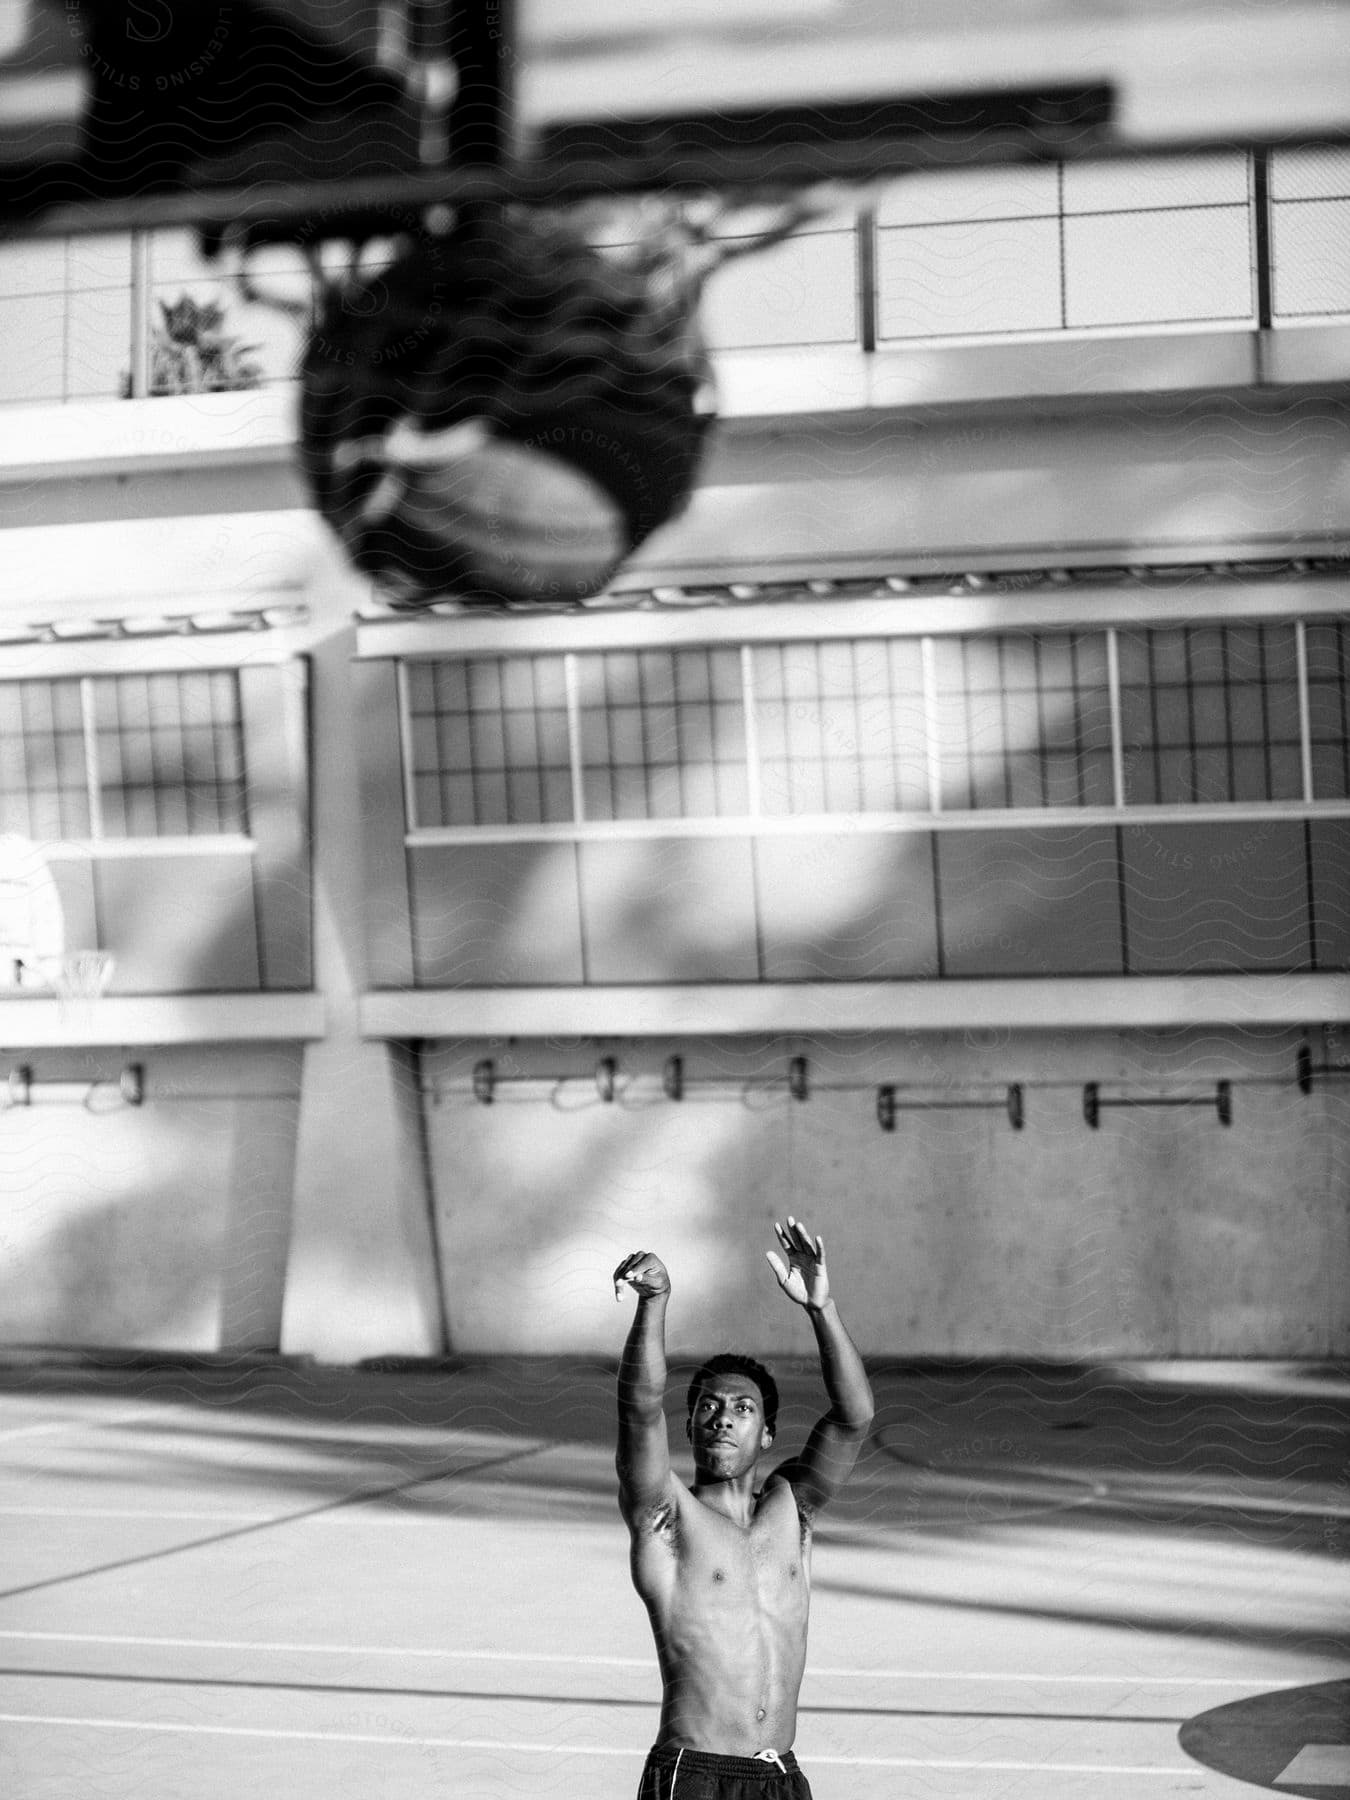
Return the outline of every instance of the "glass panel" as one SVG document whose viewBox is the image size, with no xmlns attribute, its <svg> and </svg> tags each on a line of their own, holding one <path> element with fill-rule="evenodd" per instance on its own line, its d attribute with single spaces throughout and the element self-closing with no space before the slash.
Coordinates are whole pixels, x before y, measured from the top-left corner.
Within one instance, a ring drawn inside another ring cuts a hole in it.
<svg viewBox="0 0 1350 1800">
<path fill-rule="evenodd" d="M 1247 205 L 1250 180 L 1249 162 L 1245 153 L 1227 153 L 1098 164 L 1070 162 L 1063 167 L 1065 213 L 1069 214 L 1165 209 L 1220 205 Z"/>
<path fill-rule="evenodd" d="M 582 717 L 582 748 L 589 816 L 646 818 L 716 816 L 745 809 L 747 791 L 745 738 L 738 651 L 699 649 L 609 653 L 578 658 Z"/>
<path fill-rule="evenodd" d="M 1109 749 L 1109 699 L 1106 682 L 1105 643 L 1102 634 L 1000 634 L 974 639 L 936 641 L 937 725 L 943 773 L 943 803 L 949 807 L 1080 806 L 1089 802 L 1084 777 L 1088 730 Z"/>
<path fill-rule="evenodd" d="M 877 306 L 879 338 L 886 340 L 1051 330 L 1061 327 L 1059 225 L 1054 219 L 928 226 L 878 231 L 877 237 Z"/>
<path fill-rule="evenodd" d="M 2 684 L 5 703 L 0 709 L 0 820 L 4 829 L 42 838 L 87 837 L 89 810 L 83 758 L 83 733 L 79 721 L 79 682 L 24 681 Z M 77 725 L 73 735 L 68 727 L 73 701 Z"/>
<path fill-rule="evenodd" d="M 407 664 L 413 787 L 416 816 L 409 824 L 424 827 L 482 824 L 529 824 L 556 817 L 559 795 L 570 795 L 570 763 L 566 713 L 557 707 L 538 705 L 538 696 L 560 697 L 566 692 L 561 657 L 490 658 Z"/>
<path fill-rule="evenodd" d="M 1344 799 L 1350 792 L 1350 629 L 1344 621 L 1320 621 L 1306 628 L 1306 645 L 1309 670 L 1309 704 L 1313 773 L 1313 797 L 1319 800 Z"/>
<path fill-rule="evenodd" d="M 716 351 L 779 346 L 853 343 L 857 336 L 856 233 L 850 232 L 804 235 L 725 267 L 710 285 L 701 312 L 709 346 Z"/>
<path fill-rule="evenodd" d="M 74 236 L 67 243 L 67 266 L 69 285 L 71 292 L 103 288 L 129 288 L 131 277 L 131 240 L 128 234 Z"/>
<path fill-rule="evenodd" d="M 1254 305 L 1248 208 L 1235 208 L 1106 214 L 1066 219 L 1064 227 L 1065 281 L 1065 322 L 1070 327 L 1179 323 L 1252 318 Z"/>
<path fill-rule="evenodd" d="M 247 828 L 242 727 L 236 674 L 226 671 L 207 677 L 176 674 L 96 678 L 93 683 L 98 730 L 97 759 L 104 835 L 153 837 L 246 832 Z M 201 718 L 207 691 L 210 698 L 210 721 L 184 730 L 184 715 Z"/>
<path fill-rule="evenodd" d="M 1272 154 L 1270 161 L 1270 192 L 1274 200 L 1329 198 L 1350 198 L 1350 149 L 1338 148 L 1280 149 Z"/>
<path fill-rule="evenodd" d="M 119 398 L 129 394 L 132 326 L 130 290 L 125 288 L 96 290 L 71 295 L 68 302 L 65 378 L 65 394 L 68 399 L 93 398 Z"/>
<path fill-rule="evenodd" d="M 1340 314 L 1350 311 L 1350 199 L 1282 203 L 1273 207 L 1273 304 L 1276 317 Z"/>
<path fill-rule="evenodd" d="M 1059 171 L 1052 163 L 1005 169 L 992 168 L 909 175 L 885 187 L 877 212 L 877 222 L 881 228 L 1057 216 L 1059 202 Z"/>
<path fill-rule="evenodd" d="M 66 288 L 66 241 L 49 242 L 34 242 L 0 245 L 0 291 L 12 296 L 30 295 L 63 296 Z"/>
<path fill-rule="evenodd" d="M 1122 735 L 1126 752 L 1126 800 L 1134 804 L 1255 801 L 1300 797 L 1301 777 L 1289 783 L 1301 756 L 1297 686 L 1283 676 L 1296 656 L 1294 628 L 1290 625 L 1167 629 L 1134 635 L 1128 660 L 1136 670 L 1151 662 L 1154 673 L 1153 685 L 1121 688 Z M 1196 680 L 1199 673 L 1210 676 L 1221 670 L 1223 679 Z"/>
<path fill-rule="evenodd" d="M 8 346 L 23 345 L 23 355 L 7 354 L 0 358 L 0 402 L 33 402 L 62 399 L 64 392 L 65 300 L 42 296 L 3 297 L 0 293 L 0 342 Z"/>
</svg>

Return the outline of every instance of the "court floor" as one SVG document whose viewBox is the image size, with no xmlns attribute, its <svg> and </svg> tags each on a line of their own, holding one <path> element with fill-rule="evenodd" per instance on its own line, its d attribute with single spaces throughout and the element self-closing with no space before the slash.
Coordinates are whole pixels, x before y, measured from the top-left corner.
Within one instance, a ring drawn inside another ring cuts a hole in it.
<svg viewBox="0 0 1350 1800">
<path fill-rule="evenodd" d="M 554 1359 L 342 1372 L 257 1359 L 102 1363 L 32 1356 L 0 1366 L 0 1763 L 6 1800 L 406 1800 L 504 1800 L 528 1794 L 630 1800 L 656 1723 L 657 1676 L 612 1491 L 612 1366 Z M 811 1647 L 796 1749 L 819 1800 L 893 1800 L 897 1796 L 1118 1800 L 1270 1792 L 1349 1797 L 1350 1372 L 1288 1364 L 1151 1365 L 1055 1369 L 1013 1366 L 877 1366 L 878 1427 L 847 1497 L 817 1529 Z M 821 1403 L 811 1370 L 781 1364 L 785 1399 L 778 1449 L 790 1450 Z"/>
</svg>

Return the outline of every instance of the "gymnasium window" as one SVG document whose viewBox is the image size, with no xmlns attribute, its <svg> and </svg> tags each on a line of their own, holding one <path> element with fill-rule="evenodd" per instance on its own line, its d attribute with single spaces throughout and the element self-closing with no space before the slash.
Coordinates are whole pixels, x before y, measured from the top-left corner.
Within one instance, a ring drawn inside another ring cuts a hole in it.
<svg viewBox="0 0 1350 1800">
<path fill-rule="evenodd" d="M 1106 638 L 1102 632 L 1036 636 L 1012 634 L 934 640 L 936 734 L 940 748 L 944 810 L 1111 805 L 1113 788 Z"/>
<path fill-rule="evenodd" d="M 736 649 L 702 648 L 610 653 L 576 657 L 577 704 L 585 817 L 597 820 L 740 816 L 748 811 L 747 765 L 741 660 Z"/>
<path fill-rule="evenodd" d="M 413 814 L 424 827 L 549 823 L 573 818 L 567 694 L 563 658 L 552 656 L 414 662 L 407 666 L 404 693 L 408 760 L 413 773 Z"/>
<path fill-rule="evenodd" d="M 1341 621 L 1316 621 L 1306 626 L 1306 645 L 1311 783 L 1314 796 L 1322 801 L 1350 799 L 1350 626 Z"/>
<path fill-rule="evenodd" d="M 0 828 L 44 841 L 152 839 L 242 834 L 248 831 L 239 682 L 231 670 L 0 682 Z"/>
<path fill-rule="evenodd" d="M 927 810 L 929 798 L 921 645 L 913 638 L 756 646 L 751 653 L 762 812 L 794 815 L 835 812 L 903 812 Z"/>
<path fill-rule="evenodd" d="M 1171 805 L 1199 803 L 1298 800 L 1304 796 L 1296 626 L 1284 624 L 1164 629 L 1118 634 L 1126 803 Z"/>
<path fill-rule="evenodd" d="M 1307 804 L 1350 800 L 1350 626 L 1341 620 L 1201 626 L 770 642 L 561 655 L 409 660 L 403 667 L 409 829 L 419 833 L 506 826 L 516 833 L 618 822 L 908 816 L 929 819 L 1104 812 L 1120 819 L 1134 809 Z"/>
</svg>

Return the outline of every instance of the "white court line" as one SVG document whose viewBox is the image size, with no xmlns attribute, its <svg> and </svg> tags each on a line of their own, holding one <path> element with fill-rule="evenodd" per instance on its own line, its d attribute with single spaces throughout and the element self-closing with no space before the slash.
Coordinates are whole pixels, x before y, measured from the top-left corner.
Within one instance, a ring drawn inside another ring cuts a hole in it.
<svg viewBox="0 0 1350 1800">
<path fill-rule="evenodd" d="M 646 1758 L 647 1750 L 480 1738 L 472 1739 L 220 1726 L 126 1720 L 112 1720 L 59 1715 L 29 1715 L 0 1713 L 0 1723 L 280 1740 L 379 1745 L 390 1748 L 438 1748 L 578 1756 Z M 1193 1764 L 1149 1765 L 1114 1765 L 1055 1763 L 813 1755 L 808 1759 L 813 1766 L 873 1767 L 1004 1772 L 1061 1772 L 1175 1777 L 1192 1771 Z"/>
<path fill-rule="evenodd" d="M 29 1436 L 53 1434 L 86 1426 L 101 1430 L 153 1415 L 151 1409 L 139 1408 L 133 1411 L 102 1419 L 92 1415 L 81 1415 L 69 1419 L 47 1421 L 43 1423 L 0 1429 L 0 1440 L 9 1440 Z"/>
<path fill-rule="evenodd" d="M 435 1514 L 385 1513 L 374 1515 L 358 1510 L 386 1499 L 383 1488 L 369 1495 L 360 1490 L 333 1504 L 330 1512 L 311 1514 L 273 1513 L 258 1511 L 195 1511 L 164 1509 L 0 1505 L 0 1516 L 111 1519 L 237 1521 L 331 1527 L 336 1526 L 387 1529 L 402 1526 L 443 1528 L 445 1520 Z M 406 1485 L 425 1485 L 456 1478 L 454 1473 L 412 1478 Z"/>
<path fill-rule="evenodd" d="M 132 1519 L 186 1521 L 249 1521 L 266 1522 L 279 1516 L 261 1512 L 124 1509 L 112 1508 L 31 1507 L 0 1505 L 0 1516 L 81 1518 L 98 1519 Z"/>
<path fill-rule="evenodd" d="M 0 1629 L 0 1640 L 175 1649 L 435 1659 L 444 1660 L 656 1669 L 655 1657 L 647 1658 L 420 1647 L 247 1640 L 204 1640 L 192 1638 L 9 1629 Z M 1220 1677 L 1143 1675 L 1125 1672 L 1114 1674 L 1039 1674 L 1026 1672 L 922 1670 L 812 1666 L 807 1676 L 926 1681 L 974 1681 L 1090 1685 L 1118 1685 L 1273 1689 L 1306 1685 L 1308 1677 L 1270 1676 Z"/>
</svg>

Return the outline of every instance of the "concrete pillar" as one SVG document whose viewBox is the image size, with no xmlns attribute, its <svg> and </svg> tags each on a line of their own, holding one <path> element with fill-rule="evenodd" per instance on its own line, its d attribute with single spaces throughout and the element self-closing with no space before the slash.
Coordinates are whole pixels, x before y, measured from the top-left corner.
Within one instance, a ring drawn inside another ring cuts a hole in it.
<svg viewBox="0 0 1350 1800">
<path fill-rule="evenodd" d="M 326 1036 L 305 1048 L 291 1232 L 281 1333 L 282 1352 L 350 1364 L 375 1355 L 437 1355 L 447 1348 L 417 1082 L 417 1058 L 409 1047 L 361 1040 L 357 1007 L 366 976 L 357 729 L 351 674 L 355 629 L 345 622 L 317 632 L 311 647 L 312 775 L 315 894 L 315 974 L 327 1011 Z M 321 593 L 310 596 L 332 618 L 350 611 L 350 587 L 338 606 Z"/>
</svg>

